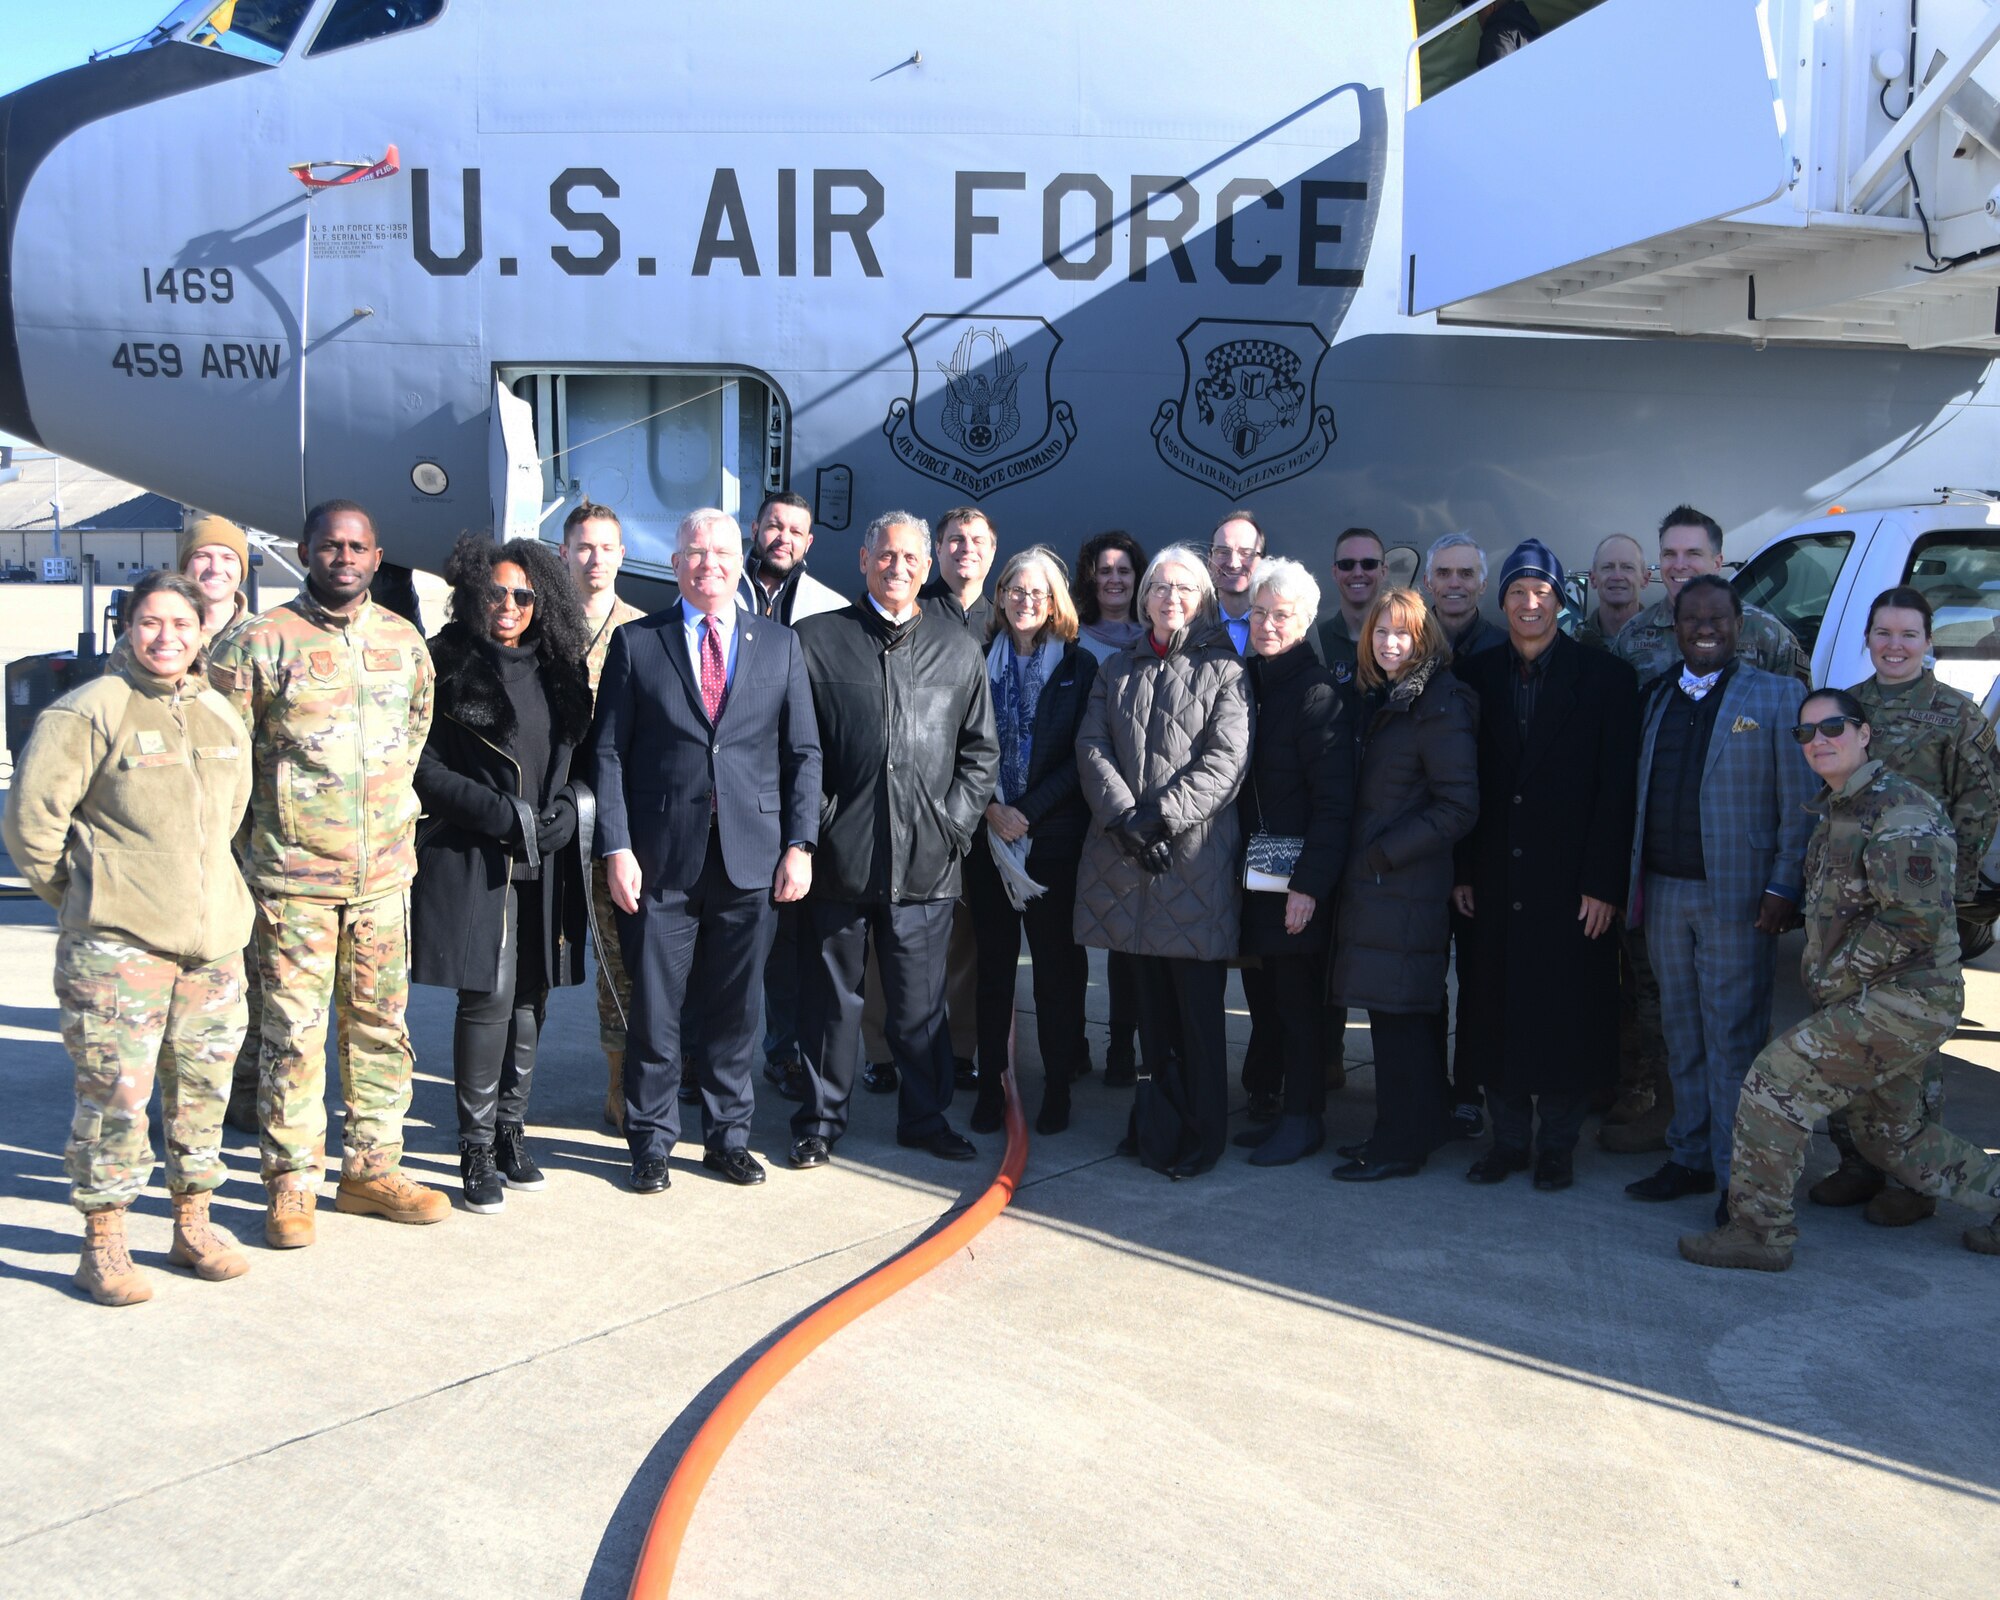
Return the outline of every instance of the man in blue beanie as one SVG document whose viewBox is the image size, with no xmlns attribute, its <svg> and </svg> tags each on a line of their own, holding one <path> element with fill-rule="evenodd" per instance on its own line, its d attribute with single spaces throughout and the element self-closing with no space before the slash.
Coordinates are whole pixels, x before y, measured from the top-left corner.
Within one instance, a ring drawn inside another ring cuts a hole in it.
<svg viewBox="0 0 2000 1600">
<path fill-rule="evenodd" d="M 1531 537 L 1509 552 L 1499 574 L 1500 604 L 1507 623 L 1507 645 L 1458 662 L 1455 671 L 1479 695 L 1480 822 L 1457 848 L 1453 907 L 1470 925 L 1459 1019 L 1460 1043 L 1485 1091 L 1494 1144 L 1467 1172 L 1471 1182 L 1491 1185 L 1532 1166 L 1537 1189 L 1569 1188 L 1574 1151 L 1591 1093 L 1614 1082 L 1619 1065 L 1617 922 L 1626 897 L 1635 801 L 1638 681 L 1629 666 L 1560 633 L 1563 569 L 1548 547 Z M 1565 1024 L 1556 1034 L 1539 1025 L 1558 1004 Z"/>
</svg>

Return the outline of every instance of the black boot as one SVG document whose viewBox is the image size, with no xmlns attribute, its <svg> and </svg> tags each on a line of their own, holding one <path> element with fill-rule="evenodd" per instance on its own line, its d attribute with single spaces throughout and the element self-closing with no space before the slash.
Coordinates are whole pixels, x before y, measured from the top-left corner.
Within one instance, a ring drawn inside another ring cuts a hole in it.
<svg viewBox="0 0 2000 1600">
<path fill-rule="evenodd" d="M 1104 1082 L 1108 1088 L 1130 1088 L 1137 1082 L 1137 1060 L 1133 1039 L 1129 1031 L 1121 1038 L 1115 1033 L 1107 1049 Z"/>
<path fill-rule="evenodd" d="M 1071 1093 L 1069 1080 L 1058 1072 L 1045 1078 L 1044 1094 L 1035 1121 L 1035 1129 L 1038 1134 L 1049 1135 L 1059 1134 L 1068 1128 L 1071 1114 Z"/>
<path fill-rule="evenodd" d="M 1289 1113 L 1282 1116 L 1273 1126 L 1270 1136 L 1259 1145 L 1249 1157 L 1249 1164 L 1260 1167 L 1274 1167 L 1292 1164 L 1318 1152 L 1325 1143 L 1324 1118 L 1306 1113 Z"/>
<path fill-rule="evenodd" d="M 977 1096 L 970 1122 L 971 1132 L 989 1134 L 999 1131 L 1005 1123 L 1005 1096 L 1000 1075 L 983 1073 L 979 1077 Z"/>
<path fill-rule="evenodd" d="M 502 1120 L 497 1123 L 493 1151 L 494 1161 L 505 1184 L 509 1187 L 526 1190 L 539 1190 L 546 1184 L 544 1175 L 527 1151 L 523 1123 Z"/>
</svg>

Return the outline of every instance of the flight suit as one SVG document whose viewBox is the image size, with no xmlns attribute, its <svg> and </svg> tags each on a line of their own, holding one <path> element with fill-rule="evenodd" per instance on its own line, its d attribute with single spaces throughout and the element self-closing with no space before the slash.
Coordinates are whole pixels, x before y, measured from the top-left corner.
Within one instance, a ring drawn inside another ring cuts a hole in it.
<svg viewBox="0 0 2000 1600">
<path fill-rule="evenodd" d="M 1950 1133 L 1927 1116 L 1922 1089 L 1923 1066 L 1956 1028 L 1964 1003 L 1953 895 L 1956 878 L 1955 844 L 1941 805 L 1910 780 L 1871 760 L 1857 771 L 1838 795 L 1821 797 L 1822 815 L 1806 857 L 1804 984 L 1817 1010 L 1764 1048 L 1746 1078 L 1735 1120 L 1729 1203 L 1732 1221 L 1766 1244 L 1788 1247 L 1797 1240 L 1793 1194 L 1817 1119 L 1847 1108 L 1856 1144 L 1869 1159 L 1919 1192 L 2000 1214 L 2000 1158 Z"/>
<path fill-rule="evenodd" d="M 368 600 L 348 618 L 323 609 L 306 590 L 289 604 L 251 619 L 229 636 L 212 658 L 211 681 L 234 705 L 252 734 L 255 768 L 245 873 L 257 905 L 255 946 L 262 985 L 259 1116 L 265 1179 L 306 1171 L 317 1181 L 325 1163 L 324 1044 L 330 1020 L 336 1031 L 345 1112 L 343 1178 L 381 1177 L 399 1166 L 414 1063 L 405 1020 L 408 993 L 408 889 L 415 872 L 414 832 L 419 808 L 412 781 L 432 716 L 433 674 L 424 638 L 410 623 Z"/>
<path fill-rule="evenodd" d="M 1994 731 L 1971 698 L 1941 682 L 1928 669 L 1909 685 L 1883 686 L 1873 675 L 1851 691 L 1867 710 L 1871 731 L 1870 756 L 1921 788 L 1942 804 L 1955 835 L 1955 882 L 1959 899 L 1970 900 L 1979 886 L 1979 866 L 1991 844 L 2000 810 L 2000 753 L 1996 753 Z M 1924 1068 L 1921 1089 L 1926 1117 L 1936 1121 L 1943 1109 L 1942 1061 L 1934 1055 Z M 1828 1133 L 1845 1162 L 1863 1162 L 1844 1112 L 1828 1120 Z"/>
</svg>

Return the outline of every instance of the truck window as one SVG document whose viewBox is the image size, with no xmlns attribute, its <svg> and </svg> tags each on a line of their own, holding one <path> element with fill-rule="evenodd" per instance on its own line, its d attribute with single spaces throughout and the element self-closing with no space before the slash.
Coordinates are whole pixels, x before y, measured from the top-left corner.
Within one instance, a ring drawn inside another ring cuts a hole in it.
<svg viewBox="0 0 2000 1600">
<path fill-rule="evenodd" d="M 1981 529 L 1935 533 L 1921 537 L 1914 544 L 1904 581 L 1923 593 L 1933 606 L 1933 651 L 1938 660 L 2000 660 L 2000 530 Z"/>
<path fill-rule="evenodd" d="M 1743 567 L 1732 580 L 1743 602 L 1770 612 L 1792 630 L 1809 656 L 1814 649 L 1840 569 L 1854 540 L 1851 531 L 1832 531 L 1798 536 L 1767 548 Z"/>
</svg>

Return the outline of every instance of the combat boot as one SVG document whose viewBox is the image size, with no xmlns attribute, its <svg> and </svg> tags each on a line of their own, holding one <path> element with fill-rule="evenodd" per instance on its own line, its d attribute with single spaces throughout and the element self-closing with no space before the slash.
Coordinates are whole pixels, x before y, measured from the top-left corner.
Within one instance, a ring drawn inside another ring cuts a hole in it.
<svg viewBox="0 0 2000 1600">
<path fill-rule="evenodd" d="M 1839 1168 L 1809 1188 L 1808 1197 L 1814 1204 L 1837 1208 L 1857 1206 L 1873 1200 L 1883 1189 L 1886 1181 L 1883 1174 L 1859 1156 L 1843 1153 Z"/>
<path fill-rule="evenodd" d="M 621 1051 L 607 1051 L 608 1086 L 604 1109 L 604 1121 L 622 1134 L 624 1128 L 623 1067 L 625 1053 Z"/>
<path fill-rule="evenodd" d="M 210 1219 L 210 1195 L 205 1192 L 173 1195 L 174 1231 L 168 1260 L 171 1265 L 187 1267 L 204 1281 L 225 1281 L 243 1275 L 250 1267 L 231 1234 Z"/>
<path fill-rule="evenodd" d="M 2000 1257 L 2000 1219 L 1963 1231 L 1962 1242 L 1967 1249 L 1977 1253 Z"/>
<path fill-rule="evenodd" d="M 311 1246 L 317 1237 L 314 1216 L 317 1198 L 317 1185 L 312 1173 L 292 1172 L 267 1181 L 267 1210 L 265 1224 L 265 1238 L 268 1246 L 275 1249 L 290 1249 Z"/>
<path fill-rule="evenodd" d="M 1884 1227 L 1905 1227 L 1934 1216 L 1938 1204 L 1933 1197 L 1921 1194 L 1900 1185 L 1889 1185 L 1869 1201 L 1864 1212 L 1864 1219 L 1871 1224 Z"/>
<path fill-rule="evenodd" d="M 1791 1247 L 1765 1242 L 1733 1219 L 1709 1233 L 1682 1235 L 1678 1242 L 1679 1253 L 1686 1260 L 1697 1265 L 1775 1272 L 1786 1270 L 1792 1263 Z"/>
<path fill-rule="evenodd" d="M 1628 1090 L 1618 1096 L 1603 1113 L 1602 1122 L 1607 1127 L 1628 1125 L 1651 1111 L 1655 1103 L 1655 1096 L 1650 1086 Z"/>
<path fill-rule="evenodd" d="M 346 1214 L 379 1216 L 398 1223 L 422 1225 L 440 1222 L 450 1215 L 450 1203 L 442 1193 L 419 1186 L 398 1169 L 365 1178 L 341 1177 L 337 1188 L 335 1206 L 337 1211 Z"/>
<path fill-rule="evenodd" d="M 1607 1122 L 1598 1132 L 1598 1142 L 1607 1152 L 1618 1154 L 1637 1154 L 1666 1150 L 1666 1131 L 1671 1122 L 1673 1113 L 1672 1104 L 1655 1101 L 1648 1109 L 1622 1124 Z"/>
<path fill-rule="evenodd" d="M 121 1207 L 92 1211 L 86 1215 L 86 1236 L 73 1282 L 100 1305 L 121 1306 L 143 1303 L 153 1298 L 153 1290 L 131 1260 L 125 1239 L 125 1209 Z"/>
</svg>

